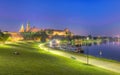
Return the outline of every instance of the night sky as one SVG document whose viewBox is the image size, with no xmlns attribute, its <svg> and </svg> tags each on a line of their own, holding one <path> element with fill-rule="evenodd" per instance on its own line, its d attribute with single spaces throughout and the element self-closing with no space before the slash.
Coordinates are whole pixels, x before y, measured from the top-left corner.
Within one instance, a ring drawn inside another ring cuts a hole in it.
<svg viewBox="0 0 120 75">
<path fill-rule="evenodd" d="M 120 0 L 0 0 L 0 29 L 3 31 L 18 31 L 21 25 L 22 24 L 26 24 L 28 20 L 30 22 L 31 26 L 35 26 L 39 28 L 45 28 L 60 29 L 69 28 L 73 33 L 81 35 L 89 35 L 87 34 L 96 35 L 103 35 L 114 36 L 120 34 Z"/>
</svg>

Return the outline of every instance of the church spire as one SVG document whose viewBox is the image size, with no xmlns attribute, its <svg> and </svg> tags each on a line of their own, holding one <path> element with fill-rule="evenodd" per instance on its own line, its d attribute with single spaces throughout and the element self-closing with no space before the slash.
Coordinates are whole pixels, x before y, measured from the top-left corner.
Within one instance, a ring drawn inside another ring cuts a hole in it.
<svg viewBox="0 0 120 75">
<path fill-rule="evenodd" d="M 30 29 L 30 23 L 28 21 L 26 28 L 26 32 L 28 32 Z"/>
<path fill-rule="evenodd" d="M 24 32 L 24 25 L 22 24 L 20 29 L 19 32 Z"/>
</svg>

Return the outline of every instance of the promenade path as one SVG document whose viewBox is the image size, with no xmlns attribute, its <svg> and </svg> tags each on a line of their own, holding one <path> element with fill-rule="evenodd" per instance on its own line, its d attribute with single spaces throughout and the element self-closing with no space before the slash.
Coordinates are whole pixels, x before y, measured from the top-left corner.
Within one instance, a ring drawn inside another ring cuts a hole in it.
<svg viewBox="0 0 120 75">
<path fill-rule="evenodd" d="M 91 58 L 90 56 L 89 60 L 89 64 L 92 65 L 96 66 L 109 70 L 119 73 L 120 73 L 120 63 L 118 62 L 113 62 L 99 59 Z M 56 49 L 52 49 L 44 46 L 44 44 L 40 44 L 39 47 L 44 50 L 48 51 L 54 54 L 55 54 L 69 58 L 73 58 L 78 61 L 85 63 L 87 62 L 86 56 L 79 55 L 75 54 L 72 54 L 68 52 L 61 51 Z"/>
</svg>

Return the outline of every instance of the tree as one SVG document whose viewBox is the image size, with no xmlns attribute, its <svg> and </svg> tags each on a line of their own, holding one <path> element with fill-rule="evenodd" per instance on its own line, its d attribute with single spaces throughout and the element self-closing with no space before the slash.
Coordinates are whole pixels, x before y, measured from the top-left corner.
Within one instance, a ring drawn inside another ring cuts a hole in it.
<svg viewBox="0 0 120 75">
<path fill-rule="evenodd" d="M 51 29 L 47 30 L 46 29 L 46 33 L 49 35 L 52 35 L 53 34 L 53 30 L 49 30 Z"/>
<path fill-rule="evenodd" d="M 37 33 L 31 32 L 22 32 L 21 34 L 24 38 L 24 40 L 34 40 L 35 34 Z"/>
<path fill-rule="evenodd" d="M 48 37 L 47 33 L 45 31 L 41 31 L 41 42 L 46 42 L 46 40 Z"/>
<path fill-rule="evenodd" d="M 92 39 L 93 38 L 92 35 L 88 35 L 89 39 Z"/>
<path fill-rule="evenodd" d="M 1 29 L 0 32 L 0 41 L 4 43 L 6 42 L 10 35 L 7 33 L 5 33 L 1 32 Z"/>
<path fill-rule="evenodd" d="M 0 31 L 0 41 L 2 41 L 3 37 L 4 34 L 3 34 L 1 30 Z"/>
<path fill-rule="evenodd" d="M 43 30 L 36 32 L 24 32 L 20 34 L 24 37 L 24 40 L 34 40 L 41 39 L 42 42 L 46 42 L 46 40 L 48 37 L 48 35 L 46 31 Z"/>
</svg>

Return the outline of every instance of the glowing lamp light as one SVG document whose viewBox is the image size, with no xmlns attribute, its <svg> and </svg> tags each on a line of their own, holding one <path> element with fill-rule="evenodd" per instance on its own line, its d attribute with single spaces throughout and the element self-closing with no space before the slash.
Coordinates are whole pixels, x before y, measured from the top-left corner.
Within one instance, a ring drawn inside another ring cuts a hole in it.
<svg viewBox="0 0 120 75">
<path fill-rule="evenodd" d="M 87 37 L 87 40 L 89 40 L 89 37 Z"/>
<path fill-rule="evenodd" d="M 51 48 L 52 46 L 52 42 L 50 40 L 49 45 Z"/>
<path fill-rule="evenodd" d="M 58 40 L 55 41 L 57 42 L 55 43 L 60 44 L 60 41 Z"/>
</svg>

